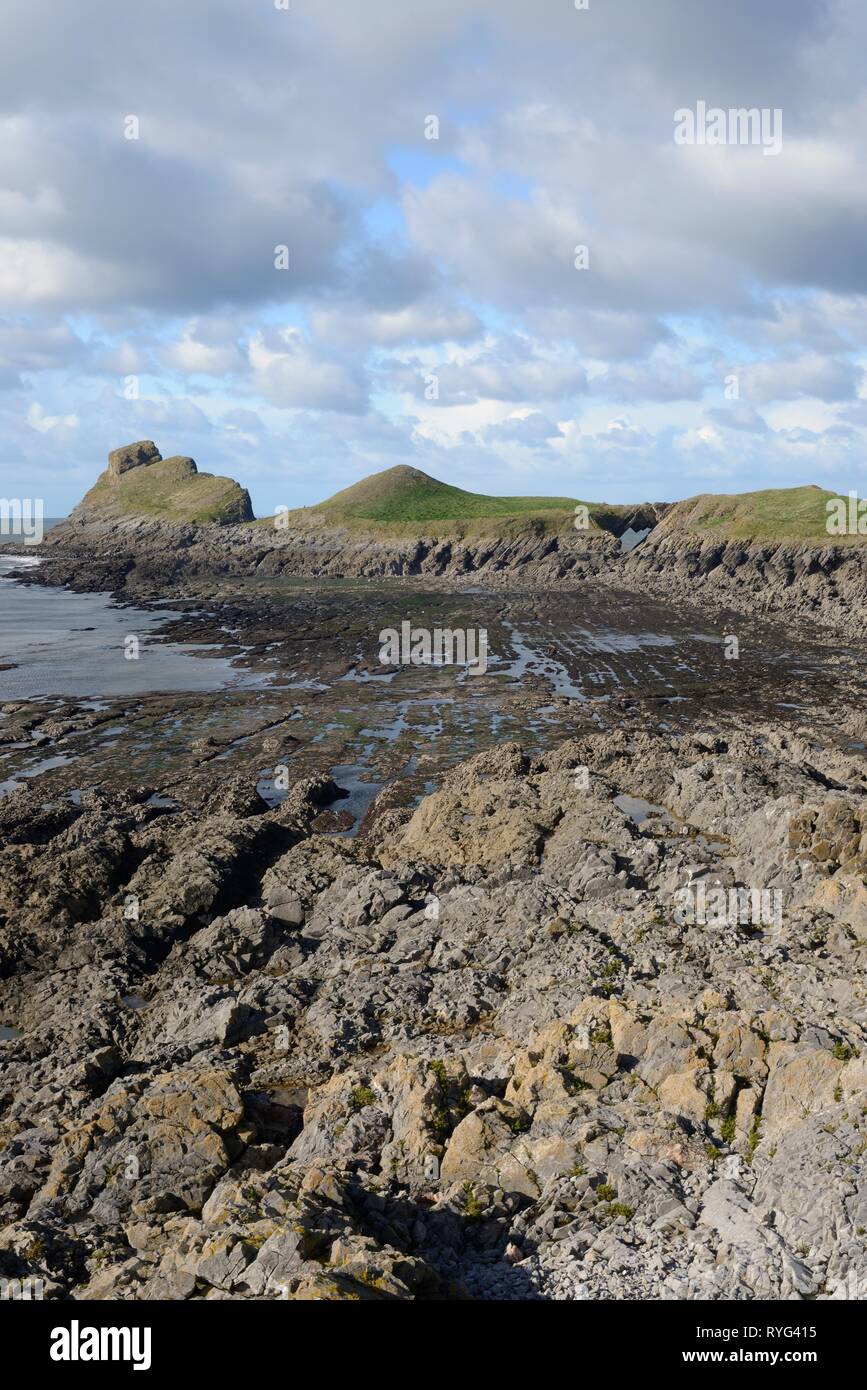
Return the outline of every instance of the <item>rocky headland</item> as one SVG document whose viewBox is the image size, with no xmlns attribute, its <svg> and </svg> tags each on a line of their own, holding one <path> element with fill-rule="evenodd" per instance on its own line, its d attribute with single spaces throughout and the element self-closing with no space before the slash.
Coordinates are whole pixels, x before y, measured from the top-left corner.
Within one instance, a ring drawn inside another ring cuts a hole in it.
<svg viewBox="0 0 867 1390">
<path fill-rule="evenodd" d="M 191 458 L 162 459 L 151 440 L 114 450 L 107 470 L 66 521 L 50 531 L 40 552 L 49 560 L 35 581 L 163 596 L 177 583 L 219 583 L 230 589 L 232 578 L 401 578 L 453 586 L 473 580 L 501 588 L 571 586 L 591 581 L 696 604 L 710 611 L 731 610 L 811 622 L 847 638 L 861 637 L 867 600 L 867 537 L 828 535 L 823 504 L 831 495 L 809 487 L 722 498 L 703 497 L 676 504 L 640 503 L 628 508 L 589 503 L 579 525 L 569 499 L 524 499 L 524 507 L 489 515 L 461 507 L 461 498 L 476 498 L 439 484 L 417 470 L 399 467 L 374 477 L 321 505 L 254 522 L 248 493 L 230 480 L 198 473 Z M 736 524 L 726 526 L 725 506 L 753 497 L 776 497 L 775 510 L 741 508 Z M 443 505 L 429 506 L 430 489 L 443 489 Z M 388 500 L 401 499 L 404 510 L 381 505 L 386 487 Z M 643 536 L 640 544 L 624 548 L 623 534 Z M 380 506 L 365 506 L 371 483 Z M 523 499 L 478 499 L 492 503 Z"/>
<path fill-rule="evenodd" d="M 243 491 L 143 442 L 114 453 L 107 472 L 69 520 L 48 534 L 32 579 L 174 606 L 169 639 L 225 651 L 251 679 L 249 685 L 207 693 L 6 699 L 0 714 L 0 1094 L 0 1281 L 34 1281 L 46 1299 L 188 1300 L 633 1299 L 835 1300 L 867 1297 L 867 776 L 861 650 L 848 642 L 863 614 L 864 547 L 750 532 L 711 498 L 672 507 L 596 508 L 576 530 L 571 503 L 445 521 L 429 515 L 455 501 L 408 469 L 387 483 L 388 524 L 371 521 L 383 484 L 330 511 L 256 524 Z M 382 667 L 376 633 L 408 614 L 417 623 L 483 624 L 491 635 L 491 668 L 473 680 L 446 668 Z M 741 659 L 723 657 L 723 632 L 742 621 Z M 421 528 L 401 514 L 408 493 L 429 511 Z M 620 537 L 644 529 L 648 538 L 624 552 Z"/>
</svg>

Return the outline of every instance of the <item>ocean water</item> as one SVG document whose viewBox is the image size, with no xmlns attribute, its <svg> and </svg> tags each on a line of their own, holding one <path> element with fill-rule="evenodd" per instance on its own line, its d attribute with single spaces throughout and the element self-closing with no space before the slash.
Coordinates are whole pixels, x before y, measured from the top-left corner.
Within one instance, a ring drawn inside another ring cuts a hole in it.
<svg viewBox="0 0 867 1390">
<path fill-rule="evenodd" d="M 12 570 L 38 565 L 41 561 L 31 557 L 7 556 L 0 553 L 0 669 L 0 694 L 0 702 L 33 699 L 41 696 L 94 697 L 119 697 L 146 693 L 212 691 L 232 686 L 260 686 L 267 678 L 232 667 L 229 660 L 190 645 L 157 642 L 153 639 L 166 622 L 177 615 L 169 609 L 149 610 L 118 605 L 106 594 L 77 594 L 66 589 L 21 584 L 9 577 Z M 130 637 L 138 639 L 138 659 L 127 658 Z"/>
</svg>

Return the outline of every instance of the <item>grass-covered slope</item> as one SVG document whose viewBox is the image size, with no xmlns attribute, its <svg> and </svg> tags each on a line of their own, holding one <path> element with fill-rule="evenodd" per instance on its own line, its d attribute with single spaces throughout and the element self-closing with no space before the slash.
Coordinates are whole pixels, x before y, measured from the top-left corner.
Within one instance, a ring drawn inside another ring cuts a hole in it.
<svg viewBox="0 0 867 1390">
<path fill-rule="evenodd" d="M 703 494 L 675 504 L 608 505 L 559 496 L 491 496 L 468 491 L 436 480 L 419 469 L 402 465 L 371 475 L 316 505 L 284 513 L 277 519 L 281 529 L 302 531 L 342 528 L 369 535 L 406 536 L 434 530 L 445 536 L 516 538 L 573 531 L 577 506 L 587 507 L 589 524 L 584 534 L 597 540 L 607 533 L 619 537 L 629 525 L 637 530 L 652 528 L 654 542 L 690 536 L 746 541 L 789 541 L 819 545 L 865 543 L 867 536 L 833 534 L 827 530 L 828 503 L 837 495 L 812 486 L 728 494 Z M 248 492 L 231 479 L 199 472 L 193 459 L 179 456 L 162 459 L 152 441 L 141 441 L 112 452 L 108 467 L 81 503 L 76 513 L 114 519 L 140 516 L 168 521 L 224 524 L 254 521 Z M 259 524 L 273 527 L 275 518 L 264 518 Z"/>
<path fill-rule="evenodd" d="M 538 496 L 490 496 L 470 492 L 438 481 L 418 469 L 399 465 L 366 478 L 317 505 L 290 512 L 282 519 L 288 527 L 344 526 L 350 529 L 405 534 L 433 525 L 457 535 L 517 534 L 524 530 L 557 532 L 574 525 L 577 498 Z M 589 502 L 589 532 L 599 535 L 609 521 L 632 510 Z"/>
<path fill-rule="evenodd" d="M 134 468 L 116 478 L 107 469 L 82 501 L 81 508 L 90 511 L 101 511 L 116 516 L 145 516 L 171 522 L 215 523 L 222 524 L 251 520 L 253 515 L 248 492 L 231 479 L 200 472 L 191 458 L 177 456 Z"/>
<path fill-rule="evenodd" d="M 311 509 L 315 512 L 387 523 L 456 520 L 465 521 L 483 517 L 524 515 L 540 511 L 573 511 L 575 500 L 564 497 L 499 497 L 473 493 L 441 482 L 414 468 L 399 466 L 366 478 Z"/>
<path fill-rule="evenodd" d="M 770 489 L 737 494 L 703 494 L 678 503 L 670 508 L 658 528 L 656 540 L 684 532 L 729 540 L 783 541 L 788 540 L 821 544 L 864 543 L 867 537 L 829 534 L 826 524 L 828 519 L 827 503 L 838 495 L 815 486 L 810 485 L 785 489 Z"/>
</svg>

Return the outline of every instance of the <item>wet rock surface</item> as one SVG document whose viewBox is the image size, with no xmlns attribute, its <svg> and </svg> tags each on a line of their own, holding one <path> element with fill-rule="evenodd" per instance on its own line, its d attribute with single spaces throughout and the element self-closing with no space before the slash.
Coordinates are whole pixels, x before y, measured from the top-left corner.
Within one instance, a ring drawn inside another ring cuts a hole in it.
<svg viewBox="0 0 867 1390">
<path fill-rule="evenodd" d="M 0 673 L 0 796 L 38 783 L 43 801 L 148 787 L 152 796 L 169 801 L 180 791 L 203 798 L 231 774 L 244 774 L 270 805 L 283 800 L 288 783 L 327 771 L 347 794 L 321 814 L 344 819 L 331 830 L 356 830 L 365 819 L 420 800 L 449 768 L 487 746 L 512 739 L 536 753 L 571 735 L 648 720 L 665 731 L 684 733 L 732 713 L 800 726 L 813 710 L 826 722 L 828 739 L 845 745 L 864 741 L 861 656 L 828 637 L 658 604 L 603 587 L 583 592 L 505 594 L 473 585 L 458 593 L 434 592 L 394 583 L 249 581 L 224 596 L 161 598 L 155 611 L 175 610 L 177 617 L 155 629 L 153 611 L 145 600 L 107 612 L 101 598 L 90 616 L 80 605 L 91 596 L 70 595 L 69 632 L 63 631 L 64 591 L 49 590 L 57 637 L 50 666 Z M 379 634 L 406 621 L 416 628 L 486 631 L 489 656 L 485 672 L 471 675 L 462 667 L 382 663 Z M 90 678 L 96 689 L 128 691 L 124 696 L 16 698 L 16 690 L 30 690 L 47 675 L 62 692 L 64 662 L 74 691 Z M 186 693 L 160 689 L 181 673 L 190 686 Z M 731 633 L 738 635 L 739 658 L 727 660 Z M 134 637 L 140 660 L 127 660 L 128 637 Z M 103 634 L 88 630 L 112 617 Z"/>
</svg>

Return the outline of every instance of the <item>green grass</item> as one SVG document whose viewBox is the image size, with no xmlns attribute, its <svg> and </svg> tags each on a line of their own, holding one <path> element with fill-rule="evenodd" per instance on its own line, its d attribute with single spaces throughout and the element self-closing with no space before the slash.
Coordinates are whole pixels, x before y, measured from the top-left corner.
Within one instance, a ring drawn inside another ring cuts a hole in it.
<svg viewBox="0 0 867 1390">
<path fill-rule="evenodd" d="M 483 1208 L 476 1193 L 472 1182 L 465 1181 L 462 1188 L 463 1206 L 463 1215 L 468 1222 L 475 1222 L 481 1219 L 483 1212 Z"/>
<path fill-rule="evenodd" d="M 366 478 L 321 503 L 289 512 L 284 522 L 290 530 L 340 526 L 356 532 L 375 530 L 392 534 L 416 534 L 420 526 L 434 527 L 451 535 L 526 535 L 528 531 L 541 535 L 561 532 L 574 526 L 576 505 L 587 505 L 590 523 L 585 534 L 601 535 L 607 519 L 626 515 L 630 509 L 599 503 L 581 503 L 579 498 L 538 496 L 491 496 L 470 492 L 439 481 L 414 468 L 401 465 Z M 266 518 L 260 524 L 273 524 L 273 518 Z"/>
<path fill-rule="evenodd" d="M 84 499 L 85 505 L 115 514 L 148 516 L 174 522 L 221 523 L 251 519 L 252 513 L 247 492 L 231 479 L 198 472 L 194 460 L 184 457 L 174 457 L 134 469 L 114 479 L 105 471 Z"/>
<path fill-rule="evenodd" d="M 677 504 L 666 514 L 660 527 L 660 534 L 678 531 L 716 535 L 723 539 L 813 540 L 828 544 L 864 543 L 866 537 L 830 535 L 827 530 L 827 502 L 838 495 L 813 486 L 803 486 L 794 488 L 762 490 L 737 494 L 703 494 Z"/>
<path fill-rule="evenodd" d="M 607 1205 L 606 1210 L 606 1214 L 613 1218 L 623 1216 L 626 1220 L 630 1220 L 634 1215 L 634 1208 L 625 1203 L 619 1202 L 612 1202 Z"/>
<path fill-rule="evenodd" d="M 370 476 L 318 504 L 284 513 L 280 525 L 297 532 L 339 527 L 356 534 L 417 535 L 422 529 L 448 537 L 495 537 L 507 540 L 558 534 L 573 530 L 577 505 L 587 506 L 590 524 L 583 534 L 598 541 L 607 531 L 619 535 L 635 507 L 590 503 L 563 496 L 487 496 L 443 483 L 414 468 L 401 465 Z M 724 495 L 703 494 L 673 505 L 658 524 L 658 539 L 686 533 L 729 540 L 811 541 L 822 545 L 864 543 L 867 537 L 828 534 L 826 502 L 837 495 L 812 486 Z M 112 515 L 142 515 L 175 522 L 222 523 L 253 520 L 247 492 L 232 480 L 198 472 L 191 458 L 175 457 L 129 471 L 116 480 L 104 473 L 85 498 L 86 505 Z M 263 518 L 254 525 L 273 527 L 275 518 Z"/>
<path fill-rule="evenodd" d="M 566 497 L 501 497 L 472 493 L 441 482 L 416 469 L 400 466 L 366 478 L 311 509 L 316 512 L 387 523 L 454 520 L 467 521 L 485 517 L 525 516 L 529 513 L 549 511 L 573 512 L 576 501 Z"/>
</svg>

